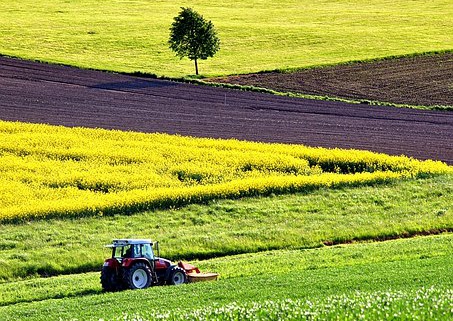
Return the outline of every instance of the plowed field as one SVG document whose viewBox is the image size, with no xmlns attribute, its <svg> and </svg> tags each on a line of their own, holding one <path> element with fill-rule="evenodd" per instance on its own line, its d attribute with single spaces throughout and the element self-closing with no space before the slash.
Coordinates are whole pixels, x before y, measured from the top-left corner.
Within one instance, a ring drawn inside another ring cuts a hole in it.
<svg viewBox="0 0 453 321">
<path fill-rule="evenodd" d="M 302 143 L 311 146 L 319 146 L 364 149 L 398 155 L 403 154 L 422 159 L 438 159 L 453 165 L 453 112 L 438 112 L 374 106 L 352 105 L 344 103 L 299 99 L 201 86 L 158 80 L 148 80 L 136 77 L 43 64 L 5 58 L 0 58 L 0 119 L 74 126 L 97 127 L 148 132 L 163 132 L 202 137 L 231 138 L 268 142 Z"/>
<path fill-rule="evenodd" d="M 235 76 L 214 79 L 217 82 L 223 82 L 263 87 L 279 91 L 355 99 L 363 99 L 402 104 L 429 106 L 441 105 L 446 106 L 453 106 L 453 53 L 409 57 L 371 62 L 366 62 L 303 70 L 292 73 L 284 73 L 274 72 Z"/>
</svg>

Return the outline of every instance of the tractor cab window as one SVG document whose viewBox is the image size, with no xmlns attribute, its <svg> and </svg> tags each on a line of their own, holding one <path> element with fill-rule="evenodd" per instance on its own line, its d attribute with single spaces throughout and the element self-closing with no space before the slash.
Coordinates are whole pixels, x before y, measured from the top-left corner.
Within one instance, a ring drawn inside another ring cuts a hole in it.
<svg viewBox="0 0 453 321">
<path fill-rule="evenodd" d="M 126 258 L 134 258 L 141 257 L 139 245 L 129 245 L 124 247 L 124 252 L 123 257 Z"/>
<path fill-rule="evenodd" d="M 119 246 L 114 248 L 113 254 L 114 258 L 130 258 L 134 257 L 134 250 L 132 245 L 128 245 L 126 246 Z"/>
<path fill-rule="evenodd" d="M 134 245 L 133 247 L 133 251 L 134 255 L 133 253 L 134 256 L 132 257 L 140 257 L 142 256 L 141 253 L 140 245 Z"/>
<path fill-rule="evenodd" d="M 154 254 L 152 248 L 150 244 L 142 244 L 141 246 L 142 252 L 142 256 L 150 260 L 153 260 L 154 258 Z"/>
<path fill-rule="evenodd" d="M 125 252 L 124 247 L 120 246 L 118 247 L 114 247 L 113 250 L 113 257 L 116 258 L 122 258 L 123 256 L 124 250 Z"/>
</svg>

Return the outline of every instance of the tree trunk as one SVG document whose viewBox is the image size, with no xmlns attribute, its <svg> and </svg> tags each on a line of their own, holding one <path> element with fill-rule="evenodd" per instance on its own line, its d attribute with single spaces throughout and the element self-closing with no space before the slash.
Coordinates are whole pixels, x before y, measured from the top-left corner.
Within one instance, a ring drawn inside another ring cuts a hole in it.
<svg viewBox="0 0 453 321">
<path fill-rule="evenodd" d="M 198 69 L 198 65 L 196 57 L 194 60 L 195 65 L 196 75 L 198 75 L 199 74 Z"/>
</svg>

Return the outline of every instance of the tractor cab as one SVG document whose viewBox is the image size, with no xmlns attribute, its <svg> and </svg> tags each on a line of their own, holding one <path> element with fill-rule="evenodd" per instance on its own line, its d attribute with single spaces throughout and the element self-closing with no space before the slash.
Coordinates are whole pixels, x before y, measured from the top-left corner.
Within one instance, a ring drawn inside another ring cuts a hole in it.
<svg viewBox="0 0 453 321">
<path fill-rule="evenodd" d="M 112 244 L 105 246 L 112 248 L 112 258 L 116 260 L 121 263 L 125 259 L 141 258 L 145 258 L 151 261 L 154 261 L 155 257 L 153 249 L 153 243 L 151 240 L 135 239 L 125 239 L 121 240 L 113 240 Z"/>
</svg>

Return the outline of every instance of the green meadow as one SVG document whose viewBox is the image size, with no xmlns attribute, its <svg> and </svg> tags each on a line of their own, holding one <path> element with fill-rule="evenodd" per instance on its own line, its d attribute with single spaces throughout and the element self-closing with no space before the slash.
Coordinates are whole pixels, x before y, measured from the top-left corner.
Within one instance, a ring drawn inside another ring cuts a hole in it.
<svg viewBox="0 0 453 321">
<path fill-rule="evenodd" d="M 0 320 L 136 320 L 147 320 L 212 320 L 214 311 L 219 310 L 217 320 L 242 320 L 247 317 L 251 320 L 288 320 L 305 312 L 314 313 L 312 320 L 353 320 L 364 314 L 368 320 L 387 319 L 391 316 L 396 320 L 428 320 L 431 316 L 438 320 L 449 320 L 453 315 L 451 268 L 453 264 L 453 238 L 451 234 L 395 240 L 379 243 L 364 243 L 303 250 L 282 250 L 232 256 L 197 262 L 201 268 L 215 270 L 222 276 L 218 281 L 177 286 L 152 287 L 145 290 L 125 291 L 114 293 L 102 293 L 99 286 L 99 273 L 91 273 L 12 282 L 0 284 Z M 289 308 L 279 303 L 296 301 Z M 265 316 L 279 310 L 284 310 L 271 317 Z M 305 320 L 301 317 L 293 319 Z"/>
<path fill-rule="evenodd" d="M 332 1 L 316 0 L 312 1 L 284 0 L 223 1 L 219 3 L 205 0 L 187 1 L 164 1 L 82 0 L 78 1 L 56 0 L 16 0 L 0 2 L 0 54 L 82 67 L 125 72 L 137 71 L 172 77 L 180 77 L 194 74 L 193 63 L 187 59 L 180 60 L 168 48 L 169 27 L 182 6 L 190 6 L 214 23 L 221 40 L 221 50 L 215 57 L 199 63 L 201 74 L 209 76 L 256 72 L 266 70 L 296 68 L 422 52 L 453 49 L 453 4 L 448 0 L 418 1 L 404 0 L 400 1 L 380 0 Z"/>
</svg>

